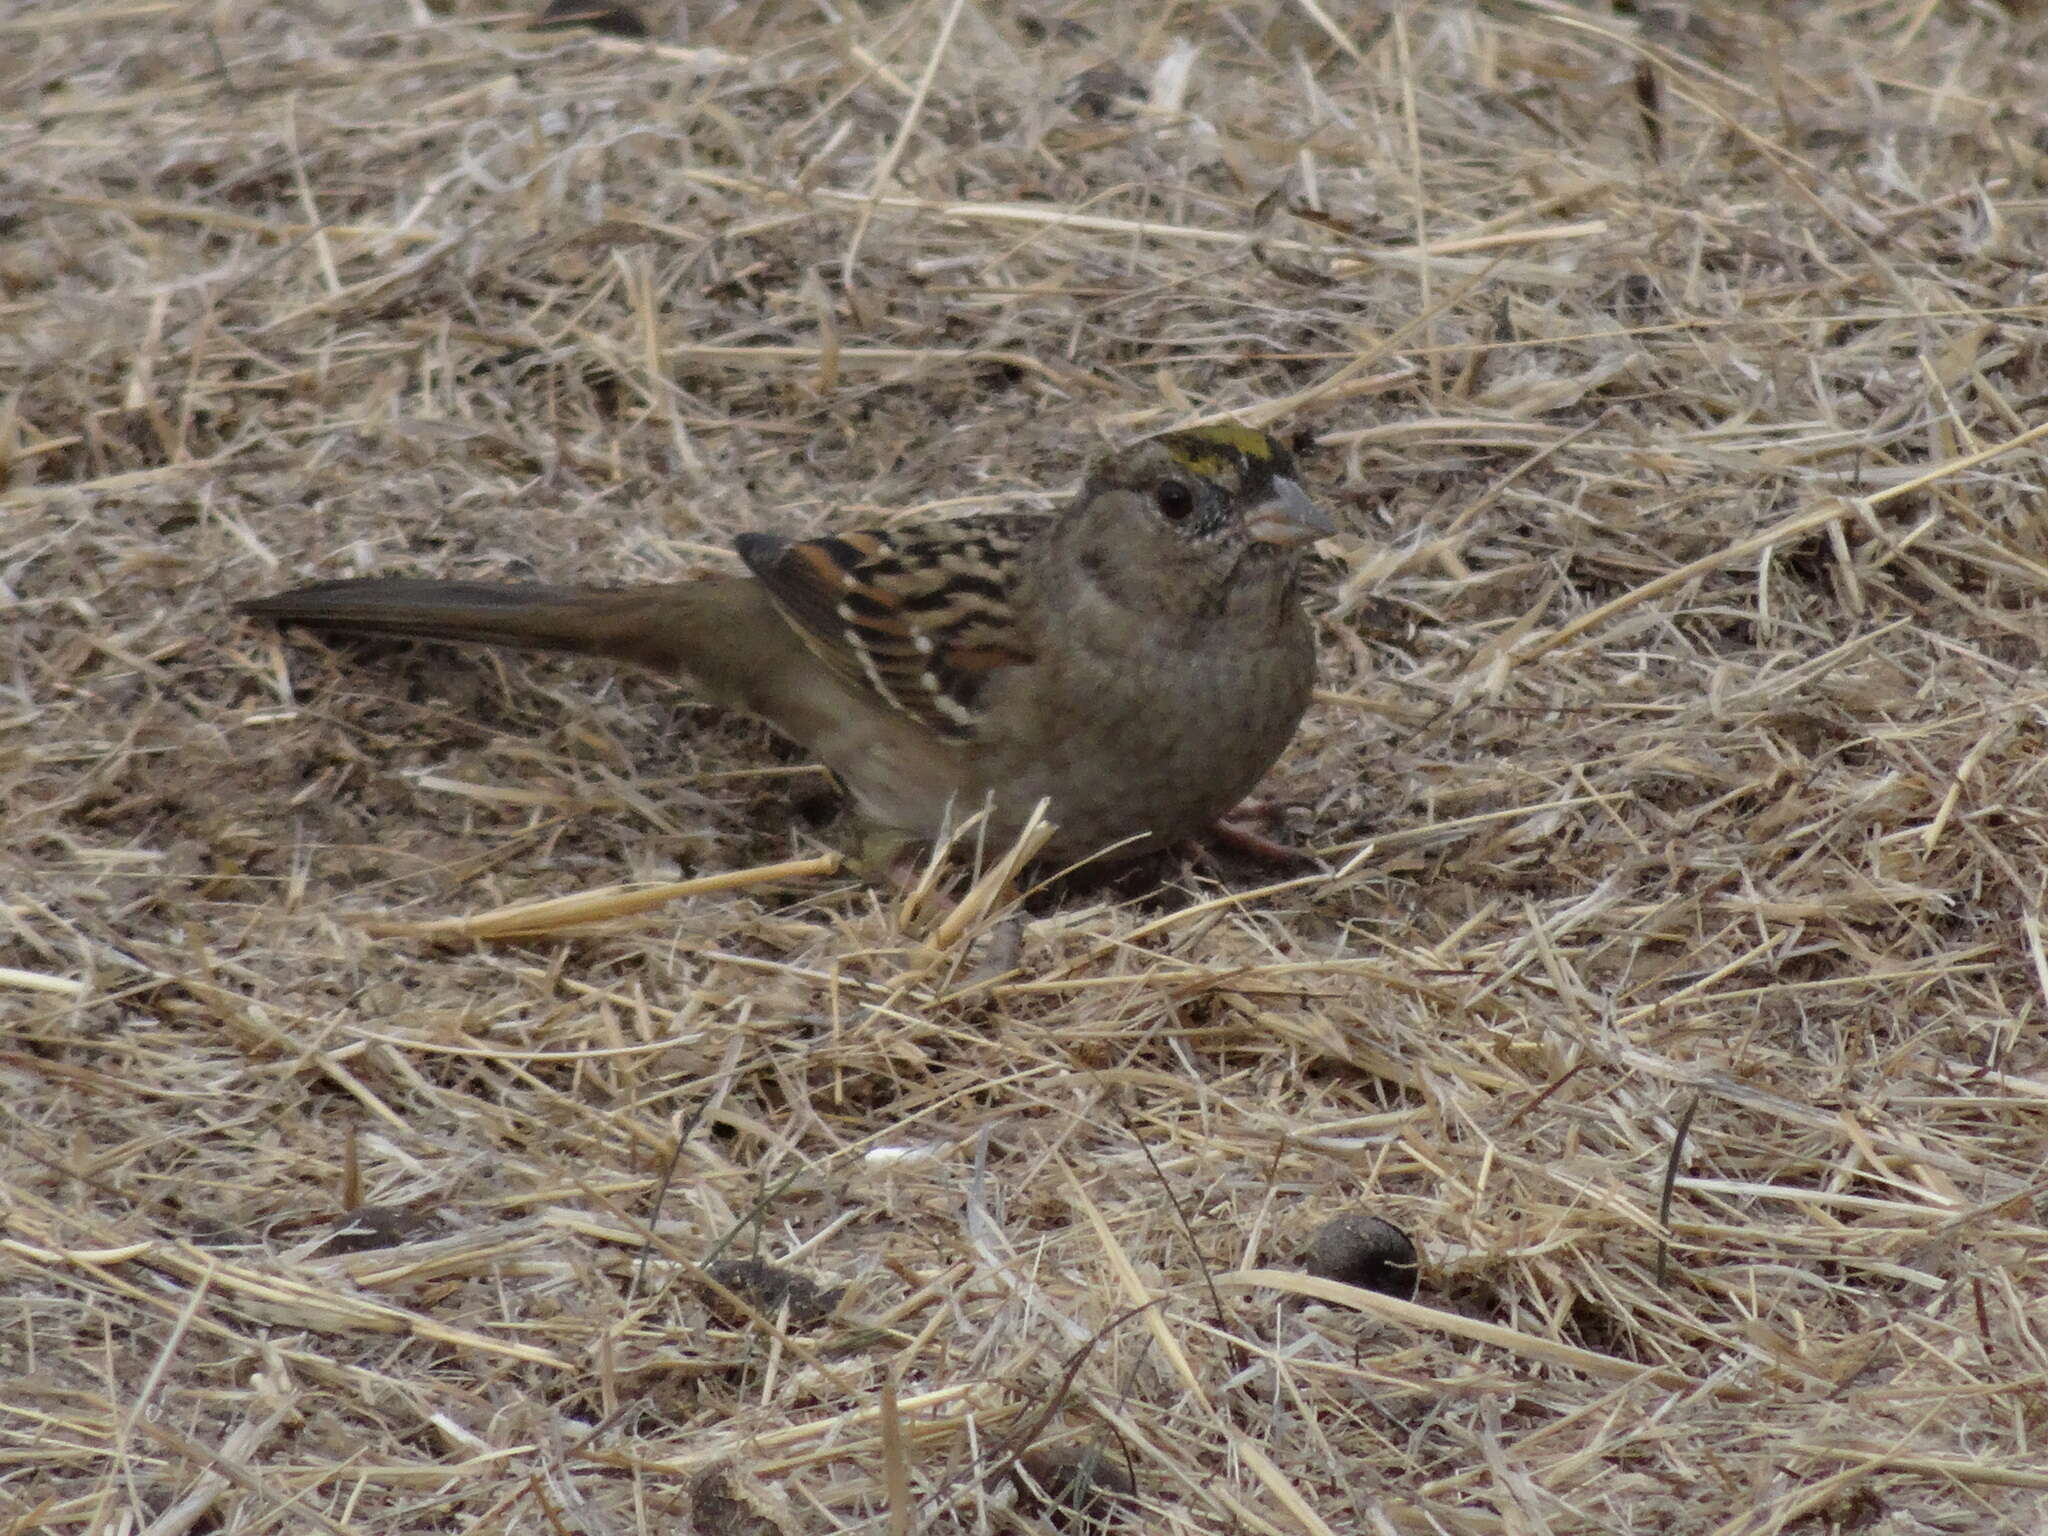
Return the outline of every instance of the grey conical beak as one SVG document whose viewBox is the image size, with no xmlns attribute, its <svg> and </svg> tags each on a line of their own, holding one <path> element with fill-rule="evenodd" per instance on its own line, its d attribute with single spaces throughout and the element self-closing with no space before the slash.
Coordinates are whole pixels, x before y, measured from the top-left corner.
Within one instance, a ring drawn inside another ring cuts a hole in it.
<svg viewBox="0 0 2048 1536">
<path fill-rule="evenodd" d="M 1336 530 L 1328 515 L 1315 505 L 1295 481 L 1283 476 L 1274 478 L 1270 496 L 1251 509 L 1246 519 L 1247 531 L 1253 540 L 1285 547 L 1299 546 L 1333 534 Z"/>
</svg>

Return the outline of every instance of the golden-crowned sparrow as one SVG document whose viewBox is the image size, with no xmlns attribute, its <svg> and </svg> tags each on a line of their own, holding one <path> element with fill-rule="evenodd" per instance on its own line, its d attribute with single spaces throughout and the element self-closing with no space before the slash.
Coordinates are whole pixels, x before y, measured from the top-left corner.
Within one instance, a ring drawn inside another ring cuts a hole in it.
<svg viewBox="0 0 2048 1536">
<path fill-rule="evenodd" d="M 1055 518 L 1001 514 L 798 541 L 752 532 L 735 540 L 749 574 L 624 590 L 379 578 L 322 583 L 240 605 L 249 614 L 335 633 L 399 635 L 591 654 L 692 676 L 713 699 L 755 712 L 824 761 L 878 831 L 924 840 L 986 805 L 991 838 L 1010 838 L 1043 796 L 1057 830 L 1046 856 L 1136 853 L 1205 831 L 1247 793 L 1287 745 L 1312 694 L 1313 636 L 1296 594 L 1299 547 L 1334 530 L 1298 485 L 1291 453 L 1267 434 L 1228 424 L 1161 434 L 1099 460 L 1077 498 Z"/>
</svg>

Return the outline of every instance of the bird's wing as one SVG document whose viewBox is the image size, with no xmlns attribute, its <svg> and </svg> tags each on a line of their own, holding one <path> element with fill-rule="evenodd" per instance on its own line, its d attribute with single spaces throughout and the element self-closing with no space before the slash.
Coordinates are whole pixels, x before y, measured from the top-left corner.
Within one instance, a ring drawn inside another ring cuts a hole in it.
<svg viewBox="0 0 2048 1536">
<path fill-rule="evenodd" d="M 991 516 L 913 530 L 865 530 L 799 542 L 758 534 L 741 535 L 736 550 L 783 615 L 816 655 L 838 674 L 951 741 L 972 742 L 978 733 L 980 696 L 990 673 L 1034 660 L 1013 608 L 1020 558 L 1033 524 L 1022 518 Z"/>
</svg>

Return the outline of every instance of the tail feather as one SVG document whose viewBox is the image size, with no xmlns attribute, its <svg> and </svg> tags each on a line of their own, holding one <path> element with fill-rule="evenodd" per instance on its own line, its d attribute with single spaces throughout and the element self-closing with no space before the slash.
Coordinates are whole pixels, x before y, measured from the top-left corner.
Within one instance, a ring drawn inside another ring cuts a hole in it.
<svg viewBox="0 0 2048 1536">
<path fill-rule="evenodd" d="M 718 660 L 730 649 L 732 631 L 768 607 L 749 579 L 713 577 L 684 583 L 624 590 L 532 584 L 514 585 L 399 578 L 374 578 L 325 582 L 238 604 L 239 611 L 286 626 L 301 626 L 332 634 L 409 637 L 598 656 L 669 672 L 716 673 Z"/>
</svg>

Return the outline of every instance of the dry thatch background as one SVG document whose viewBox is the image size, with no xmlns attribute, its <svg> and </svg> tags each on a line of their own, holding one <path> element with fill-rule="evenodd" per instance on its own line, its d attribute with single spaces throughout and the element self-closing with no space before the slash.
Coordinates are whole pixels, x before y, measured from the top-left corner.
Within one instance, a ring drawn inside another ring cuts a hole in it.
<svg viewBox="0 0 2048 1536">
<path fill-rule="evenodd" d="M 767 0 L 649 5 L 650 43 L 531 31 L 469 1 L 64 0 L 0 15 L 1 730 L 0 1531 L 770 1532 L 1050 1530 L 1002 1471 L 1019 1454 L 1098 1446 L 1136 1489 L 1124 1529 L 1235 1532 L 2035 1532 L 2048 1499 L 2043 698 L 2048 540 L 2040 484 L 2048 19 L 1995 0 L 1680 6 Z M 1220 412 L 1314 431 L 1308 478 L 1343 524 L 1316 580 L 1327 689 L 1265 793 L 1326 875 L 1164 864 L 1136 883 L 904 897 L 833 875 L 744 873 L 829 847 L 828 786 L 760 726 L 584 664 L 279 642 L 226 607 L 300 577 L 383 571 L 635 581 L 719 564 L 731 533 L 1052 502 L 1099 444 Z M 1426 1256 L 1416 1309 L 1308 1281 L 1294 1262 L 1321 1221 L 1362 1206 L 1402 1224 Z M 399 928 L 634 882 L 725 875 L 734 887 L 491 940 Z M 692 1266 L 752 1255 L 845 1290 L 831 1318 L 718 1298 Z"/>
</svg>

